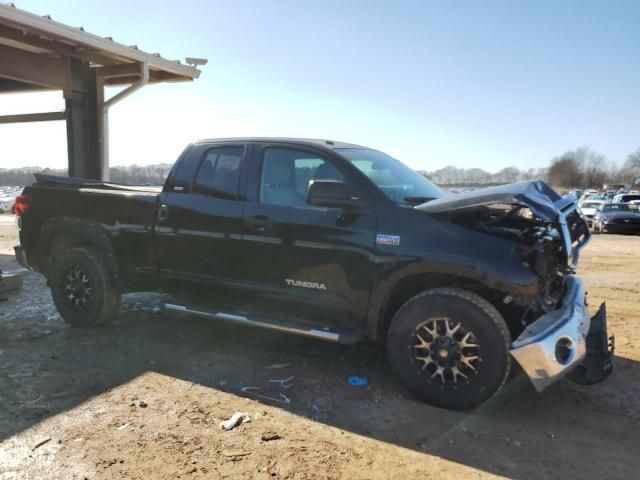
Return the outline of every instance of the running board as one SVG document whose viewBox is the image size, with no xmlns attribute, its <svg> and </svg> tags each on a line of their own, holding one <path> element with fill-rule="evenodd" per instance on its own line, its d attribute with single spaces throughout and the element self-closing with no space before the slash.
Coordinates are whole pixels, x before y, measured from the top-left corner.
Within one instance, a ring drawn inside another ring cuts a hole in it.
<svg viewBox="0 0 640 480">
<path fill-rule="evenodd" d="M 164 307 L 167 310 L 191 314 L 207 318 L 233 322 L 246 325 L 264 328 L 317 338 L 338 343 L 354 343 L 361 339 L 357 337 L 349 334 L 343 335 L 327 330 L 310 328 L 300 325 L 289 323 L 275 323 L 263 320 L 252 319 L 246 316 L 221 312 L 214 312 L 192 308 L 176 304 L 166 303 Z"/>
</svg>

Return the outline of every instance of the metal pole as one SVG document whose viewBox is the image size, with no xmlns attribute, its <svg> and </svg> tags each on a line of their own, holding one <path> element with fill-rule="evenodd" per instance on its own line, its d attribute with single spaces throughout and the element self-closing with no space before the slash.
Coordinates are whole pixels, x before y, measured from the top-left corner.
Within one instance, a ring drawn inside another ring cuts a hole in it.
<svg viewBox="0 0 640 480">
<path fill-rule="evenodd" d="M 149 79 L 149 71 L 147 63 L 140 63 L 141 75 L 139 80 L 103 103 L 102 112 L 102 170 L 103 180 L 109 180 L 109 125 L 108 116 L 109 108 L 138 90 L 148 83 Z"/>
</svg>

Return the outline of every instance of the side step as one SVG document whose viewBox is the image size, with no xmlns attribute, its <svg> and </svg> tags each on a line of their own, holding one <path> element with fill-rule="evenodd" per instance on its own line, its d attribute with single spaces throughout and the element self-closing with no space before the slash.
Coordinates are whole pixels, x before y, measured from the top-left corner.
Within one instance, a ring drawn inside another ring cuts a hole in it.
<svg viewBox="0 0 640 480">
<path fill-rule="evenodd" d="M 312 328 L 303 325 L 290 323 L 278 322 L 262 319 L 250 318 L 246 316 L 222 312 L 216 312 L 199 309 L 168 303 L 163 307 L 167 310 L 191 314 L 207 318 L 232 322 L 252 326 L 271 329 L 295 334 L 317 338 L 338 343 L 356 343 L 362 339 L 358 336 L 350 334 L 340 334 L 329 330 Z"/>
</svg>

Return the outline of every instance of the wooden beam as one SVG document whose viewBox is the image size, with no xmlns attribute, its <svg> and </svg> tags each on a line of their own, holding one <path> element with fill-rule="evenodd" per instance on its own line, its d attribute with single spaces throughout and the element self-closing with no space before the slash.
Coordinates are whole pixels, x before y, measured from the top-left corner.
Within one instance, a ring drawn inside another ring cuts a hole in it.
<svg viewBox="0 0 640 480">
<path fill-rule="evenodd" d="M 14 80 L 25 82 L 53 89 L 65 89 L 69 88 L 71 82 L 69 64 L 67 60 L 53 58 L 43 55 L 39 55 L 14 48 L 0 45 L 0 58 L 3 60 L 0 63 L 0 77 L 8 78 Z"/>
<path fill-rule="evenodd" d="M 190 77 L 185 77 L 166 72 L 154 70 L 150 70 L 149 82 L 150 84 L 162 82 L 177 82 L 192 81 Z M 112 86 L 127 85 L 133 83 L 139 80 L 139 75 L 135 76 L 131 74 L 126 76 L 108 77 L 103 77 L 106 86 Z"/>
<path fill-rule="evenodd" d="M 96 76 L 104 78 L 112 78 L 134 76 L 140 76 L 141 70 L 141 65 L 138 63 L 129 63 L 127 64 L 122 64 L 109 66 L 97 67 L 95 68 Z"/>
<path fill-rule="evenodd" d="M 6 115 L 0 116 L 0 124 L 20 123 L 35 122 L 48 121 L 65 120 L 66 116 L 64 111 L 59 111 L 57 112 L 50 112 L 38 113 L 26 114 Z"/>
<path fill-rule="evenodd" d="M 111 65 L 118 64 L 121 60 L 85 49 L 81 49 L 73 47 L 52 39 L 47 39 L 6 26 L 0 24 L 0 38 L 6 38 L 18 44 L 21 44 L 27 47 L 35 47 L 38 49 L 45 50 L 52 54 L 71 57 L 87 61 L 99 65 Z"/>
<path fill-rule="evenodd" d="M 23 92 L 44 91 L 50 90 L 45 87 L 17 81 L 0 77 L 0 94 L 9 93 Z"/>
</svg>

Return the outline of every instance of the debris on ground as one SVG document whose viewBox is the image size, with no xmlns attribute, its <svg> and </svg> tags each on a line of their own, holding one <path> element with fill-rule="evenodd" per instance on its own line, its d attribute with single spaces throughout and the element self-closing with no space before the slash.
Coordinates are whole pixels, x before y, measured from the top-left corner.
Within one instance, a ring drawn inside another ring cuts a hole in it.
<svg viewBox="0 0 640 480">
<path fill-rule="evenodd" d="M 277 364 L 273 364 L 263 367 L 266 369 L 279 369 L 286 368 L 291 366 L 291 364 L 287 363 L 275 363 Z"/>
<path fill-rule="evenodd" d="M 220 422 L 220 427 L 226 431 L 229 431 L 237 426 L 250 421 L 250 416 L 245 412 L 235 412 L 233 416 L 232 416 L 227 420 Z"/>
<path fill-rule="evenodd" d="M 354 387 L 361 387 L 366 386 L 368 385 L 368 381 L 366 378 L 358 376 L 351 376 L 348 380 L 349 384 Z"/>
<path fill-rule="evenodd" d="M 143 401 L 140 401 L 138 404 L 139 407 L 142 408 L 146 408 L 148 406 L 147 402 Z"/>
<path fill-rule="evenodd" d="M 282 393 L 278 394 L 280 398 L 272 397 L 260 394 L 255 392 L 261 388 L 255 387 L 249 386 L 251 387 L 244 387 L 240 389 L 244 393 L 248 393 L 259 398 L 272 401 L 277 403 L 290 404 L 291 400 L 287 396 Z"/>
<path fill-rule="evenodd" d="M 31 448 L 32 451 L 36 451 L 35 450 L 49 442 L 51 439 L 51 437 L 43 437 L 45 438 L 40 438 L 37 440 L 36 441 Z"/>
<path fill-rule="evenodd" d="M 290 382 L 296 377 L 292 376 L 284 379 L 270 379 L 269 382 L 272 383 L 278 384 L 283 388 L 287 389 L 291 387 L 292 385 Z"/>
<path fill-rule="evenodd" d="M 238 457 L 247 456 L 251 454 L 251 452 L 241 451 L 230 451 L 226 450 L 221 452 L 222 455 L 226 457 Z"/>
<path fill-rule="evenodd" d="M 278 433 L 271 431 L 266 431 L 268 432 L 264 432 L 261 436 L 261 440 L 267 442 L 267 441 L 271 441 L 278 440 L 282 438 Z"/>
</svg>

